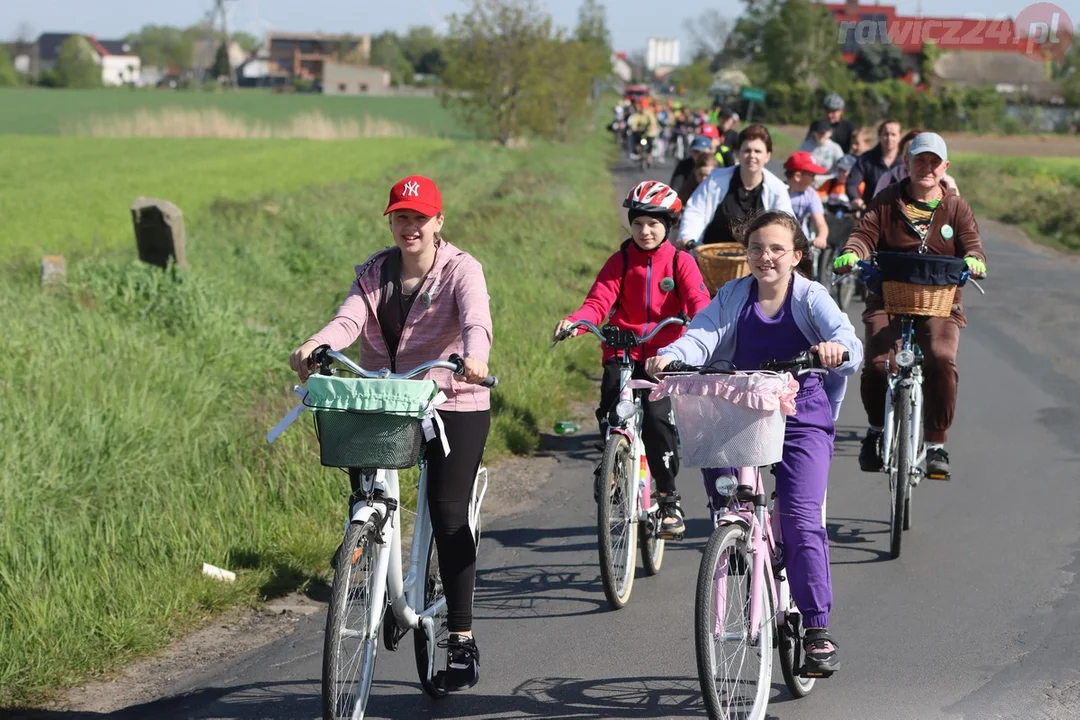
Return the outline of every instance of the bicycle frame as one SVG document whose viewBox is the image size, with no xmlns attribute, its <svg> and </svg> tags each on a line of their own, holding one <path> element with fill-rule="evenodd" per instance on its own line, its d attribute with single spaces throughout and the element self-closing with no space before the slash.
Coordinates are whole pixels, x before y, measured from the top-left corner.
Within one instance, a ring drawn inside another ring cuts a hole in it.
<svg viewBox="0 0 1080 720">
<path fill-rule="evenodd" d="M 908 439 L 911 445 L 909 455 L 912 459 L 912 468 L 919 468 L 925 459 L 926 449 L 922 440 L 923 426 L 923 398 L 921 357 L 914 343 L 914 316 L 904 315 L 901 319 L 901 329 L 900 352 L 912 352 L 917 360 L 907 367 L 898 365 L 893 369 L 888 363 L 886 368 L 887 378 L 885 417 L 882 439 L 882 451 L 883 467 L 886 472 L 891 470 L 894 457 L 895 444 L 898 440 L 895 436 L 895 410 L 900 388 L 909 388 L 912 406 L 913 431 Z M 919 476 L 918 472 L 913 472 L 912 477 L 913 484 L 918 484 Z"/>
<path fill-rule="evenodd" d="M 384 607 L 389 596 L 391 609 L 400 627 L 415 630 L 423 626 L 428 642 L 429 676 L 432 672 L 435 653 L 433 617 L 445 608 L 445 597 L 428 607 L 423 607 L 424 578 L 426 574 L 427 552 L 434 534 L 427 506 L 427 462 L 421 464 L 417 493 L 417 520 L 414 526 L 408 574 L 402 578 L 401 523 L 395 519 L 399 489 L 398 470 L 379 470 L 361 475 L 361 489 L 367 497 L 366 504 L 357 503 L 346 526 L 353 523 L 364 523 L 370 520 L 381 527 L 380 540 L 375 549 L 376 557 L 375 583 L 372 604 L 373 608 Z M 469 509 L 469 522 L 475 536 L 481 505 L 488 486 L 487 468 L 481 467 L 477 474 Z M 382 622 L 382 613 L 374 613 L 361 639 L 375 642 Z"/>
<path fill-rule="evenodd" d="M 785 622 L 789 602 L 787 582 L 780 582 L 778 587 L 776 574 L 772 571 L 772 559 L 776 556 L 778 539 L 780 535 L 779 512 L 774 499 L 772 510 L 765 501 L 764 483 L 758 467 L 744 467 L 739 469 L 738 488 L 752 488 L 753 497 L 763 501 L 759 503 L 754 500 L 729 505 L 725 512 L 718 518 L 717 528 L 732 524 L 740 524 L 750 532 L 750 545 L 753 556 L 753 564 L 751 570 L 751 587 L 750 640 L 756 642 L 763 622 L 774 622 L 779 625 Z M 724 582 L 725 575 L 717 574 L 716 634 L 721 633 L 726 599 Z M 777 601 L 774 616 L 764 617 L 764 594 L 767 590 Z"/>
</svg>

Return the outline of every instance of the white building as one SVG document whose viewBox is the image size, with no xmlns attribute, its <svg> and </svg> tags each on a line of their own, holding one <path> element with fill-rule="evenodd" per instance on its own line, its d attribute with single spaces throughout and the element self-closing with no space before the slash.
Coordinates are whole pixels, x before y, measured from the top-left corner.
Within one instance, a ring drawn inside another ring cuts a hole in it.
<svg viewBox="0 0 1080 720">
<path fill-rule="evenodd" d="M 100 56 L 100 62 L 102 69 L 102 81 L 104 85 L 109 86 L 140 84 L 141 66 L 141 60 L 129 44 L 121 40 L 111 41 L 93 41 Z"/>
<path fill-rule="evenodd" d="M 646 53 L 646 69 L 653 72 L 663 68 L 674 68 L 680 64 L 680 41 L 676 38 L 649 38 Z"/>
</svg>

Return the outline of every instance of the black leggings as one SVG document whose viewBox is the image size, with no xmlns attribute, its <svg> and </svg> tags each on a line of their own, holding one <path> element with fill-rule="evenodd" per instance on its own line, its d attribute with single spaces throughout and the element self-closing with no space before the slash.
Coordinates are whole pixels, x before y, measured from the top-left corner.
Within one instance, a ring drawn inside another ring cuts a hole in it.
<svg viewBox="0 0 1080 720">
<path fill-rule="evenodd" d="M 671 401 L 668 397 L 655 401 L 648 400 L 647 391 L 635 391 L 642 394 L 643 419 L 642 424 L 642 437 L 648 464 L 658 492 L 668 495 L 675 493 L 675 479 L 679 469 L 677 430 L 672 419 Z M 601 385 L 601 396 L 600 405 L 596 412 L 600 433 L 603 438 L 609 423 L 615 425 L 614 409 L 620 397 L 620 365 L 618 360 L 613 359 L 605 362 Z M 633 375 L 637 379 L 649 379 L 642 363 L 635 361 Z"/>
<path fill-rule="evenodd" d="M 427 443 L 425 454 L 428 466 L 428 503 L 438 555 L 440 572 L 447 602 L 449 632 L 471 631 L 473 598 L 475 588 L 476 548 L 468 519 L 468 510 L 476 474 L 481 462 L 490 427 L 490 410 L 462 412 L 440 411 L 450 449 L 449 456 L 444 455 L 441 442 L 438 438 Z"/>
</svg>

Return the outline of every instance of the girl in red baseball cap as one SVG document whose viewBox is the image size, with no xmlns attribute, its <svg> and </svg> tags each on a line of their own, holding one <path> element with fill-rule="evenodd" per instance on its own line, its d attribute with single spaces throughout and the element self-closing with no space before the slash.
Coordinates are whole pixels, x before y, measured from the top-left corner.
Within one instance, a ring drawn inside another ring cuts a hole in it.
<svg viewBox="0 0 1080 720">
<path fill-rule="evenodd" d="M 420 377 L 434 379 L 448 399 L 439 409 L 446 438 L 453 452 L 445 454 L 439 437 L 428 443 L 425 453 L 428 473 L 428 501 L 447 604 L 448 653 L 442 688 L 452 691 L 475 686 L 479 677 L 479 654 L 472 632 L 472 604 L 475 584 L 476 550 L 468 519 L 469 505 L 490 426 L 490 391 L 479 384 L 488 376 L 488 361 L 492 340 L 492 324 L 485 278 L 479 261 L 440 237 L 444 221 L 441 193 L 432 179 L 414 174 L 393 184 L 385 212 L 395 246 L 379 251 L 356 268 L 356 279 L 333 320 L 301 345 L 290 357 L 290 364 L 304 382 L 310 373 L 308 358 L 317 347 L 326 344 L 339 351 L 359 340 L 359 365 L 369 369 L 388 368 L 394 373 L 455 354 L 464 358 L 464 373 L 458 378 L 449 370 L 435 369 Z"/>
</svg>

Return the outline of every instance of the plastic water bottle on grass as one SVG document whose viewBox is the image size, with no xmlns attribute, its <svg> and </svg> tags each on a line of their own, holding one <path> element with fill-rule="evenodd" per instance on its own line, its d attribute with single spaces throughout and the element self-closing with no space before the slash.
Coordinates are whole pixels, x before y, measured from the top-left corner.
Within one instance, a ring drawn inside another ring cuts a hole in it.
<svg viewBox="0 0 1080 720">
<path fill-rule="evenodd" d="M 580 425 L 570 421 L 560 421 L 555 423 L 554 428 L 555 435 L 567 435 L 572 434 L 580 430 Z"/>
</svg>

